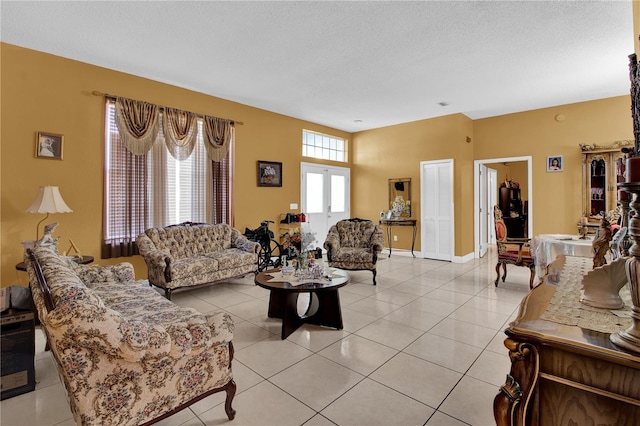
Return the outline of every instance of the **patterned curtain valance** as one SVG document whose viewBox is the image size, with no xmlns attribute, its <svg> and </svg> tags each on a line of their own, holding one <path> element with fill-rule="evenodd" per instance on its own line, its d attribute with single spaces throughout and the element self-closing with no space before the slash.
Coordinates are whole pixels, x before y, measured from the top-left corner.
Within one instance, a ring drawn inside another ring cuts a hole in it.
<svg viewBox="0 0 640 426">
<path fill-rule="evenodd" d="M 197 134 L 197 116 L 193 113 L 186 111 L 179 110 L 171 108 L 165 108 L 163 116 L 163 130 L 165 138 L 165 143 L 168 150 L 175 159 L 180 161 L 184 160 L 190 156 L 194 148 Z"/>
<path fill-rule="evenodd" d="M 116 124 L 125 147 L 134 155 L 144 155 L 150 150 L 157 137 L 159 128 L 158 124 L 159 114 L 159 109 L 157 105 L 151 104 L 146 102 L 117 97 L 116 100 Z"/>
<path fill-rule="evenodd" d="M 104 95 L 115 100 L 116 108 L 116 124 L 123 143 L 127 150 L 135 155 L 145 155 L 157 140 L 160 129 L 160 114 L 162 110 L 162 128 L 167 148 L 173 157 L 180 161 L 189 157 L 193 151 L 197 139 L 198 127 L 197 121 L 200 116 L 203 120 L 203 139 L 208 155 L 212 161 L 219 162 L 225 159 L 231 142 L 234 137 L 234 125 L 244 123 L 216 117 L 204 116 L 190 112 L 121 97 L 114 96 L 94 91 L 93 95 Z"/>
<path fill-rule="evenodd" d="M 215 162 L 220 162 L 226 157 L 233 134 L 233 121 L 214 117 L 206 116 L 204 118 L 204 140 L 208 155 Z"/>
</svg>

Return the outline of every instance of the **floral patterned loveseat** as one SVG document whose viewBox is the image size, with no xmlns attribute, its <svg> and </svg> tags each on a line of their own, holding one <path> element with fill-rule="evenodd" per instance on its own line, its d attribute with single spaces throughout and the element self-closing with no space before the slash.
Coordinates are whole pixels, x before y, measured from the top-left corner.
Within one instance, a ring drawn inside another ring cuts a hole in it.
<svg viewBox="0 0 640 426">
<path fill-rule="evenodd" d="M 376 285 L 376 266 L 378 255 L 382 250 L 384 245 L 384 235 L 379 226 L 368 220 L 353 218 L 338 222 L 329 229 L 328 234 L 324 243 L 324 247 L 327 251 L 327 258 L 329 266 L 342 269 L 351 270 L 371 270 L 373 274 L 373 284 Z"/>
<path fill-rule="evenodd" d="M 39 317 L 65 387 L 76 423 L 84 425 L 135 425 L 158 421 L 215 392 L 226 391 L 225 411 L 228 418 L 233 420 L 235 413 L 231 406 L 236 389 L 232 376 L 231 363 L 233 356 L 233 321 L 227 313 L 202 314 L 191 308 L 181 308 L 162 296 L 145 281 L 133 281 L 133 268 L 130 263 L 108 266 L 79 265 L 49 248 L 38 247 L 28 252 L 27 269 L 30 275 L 30 285 Z"/>
<path fill-rule="evenodd" d="M 173 289 L 215 282 L 225 279 L 243 276 L 249 273 L 258 271 L 258 243 L 250 241 L 234 228 L 227 224 L 197 224 L 185 223 L 161 228 L 150 228 L 138 236 L 137 241 L 138 248 L 147 265 L 149 283 L 165 289 L 165 295 L 169 300 Z"/>
</svg>

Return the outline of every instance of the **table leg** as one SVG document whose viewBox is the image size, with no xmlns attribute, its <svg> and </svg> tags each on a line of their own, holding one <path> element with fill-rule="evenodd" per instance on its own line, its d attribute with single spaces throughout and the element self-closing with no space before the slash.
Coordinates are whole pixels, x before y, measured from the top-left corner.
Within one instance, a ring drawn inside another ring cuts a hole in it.
<svg viewBox="0 0 640 426">
<path fill-rule="evenodd" d="M 416 257 L 414 253 L 414 249 L 416 236 L 417 230 L 417 225 L 415 224 L 413 224 L 412 228 L 412 240 L 411 253 L 414 258 Z"/>
<path fill-rule="evenodd" d="M 311 301 L 303 319 L 307 323 L 340 329 L 343 329 L 343 324 L 338 289 L 328 291 L 314 292 L 310 293 Z"/>
<path fill-rule="evenodd" d="M 299 293 L 288 293 L 284 295 L 285 301 L 284 309 L 282 319 L 281 339 L 284 340 L 306 321 L 298 315 L 297 308 L 297 302 Z"/>
<path fill-rule="evenodd" d="M 389 249 L 389 253 L 388 257 L 390 258 L 391 257 L 392 249 L 392 233 L 391 226 L 387 224 L 386 226 L 387 234 L 387 238 Z"/>
<path fill-rule="evenodd" d="M 281 338 L 283 341 L 303 324 L 307 323 L 339 329 L 343 329 L 343 324 L 340 305 L 338 289 L 330 291 L 314 292 L 309 292 L 310 300 L 305 314 L 301 317 L 297 311 L 298 292 L 285 292 L 271 291 L 268 312 L 268 317 L 282 319 Z"/>
</svg>

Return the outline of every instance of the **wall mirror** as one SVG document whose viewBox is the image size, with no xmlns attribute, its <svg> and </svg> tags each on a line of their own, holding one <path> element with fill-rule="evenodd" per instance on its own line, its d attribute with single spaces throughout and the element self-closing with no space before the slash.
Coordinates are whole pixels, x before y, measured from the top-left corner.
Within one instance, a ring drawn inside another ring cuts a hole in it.
<svg viewBox="0 0 640 426">
<path fill-rule="evenodd" d="M 395 179 L 389 179 L 389 211 L 394 219 L 402 217 L 406 218 L 411 217 L 411 178 L 397 178 Z"/>
</svg>

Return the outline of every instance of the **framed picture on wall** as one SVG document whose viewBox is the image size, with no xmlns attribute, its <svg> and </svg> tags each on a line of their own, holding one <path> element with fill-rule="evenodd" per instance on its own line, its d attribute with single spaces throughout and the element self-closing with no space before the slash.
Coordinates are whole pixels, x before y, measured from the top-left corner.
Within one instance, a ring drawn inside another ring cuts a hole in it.
<svg viewBox="0 0 640 426">
<path fill-rule="evenodd" d="M 558 155 L 554 156 L 551 156 L 547 157 L 547 172 L 559 172 L 563 171 L 563 157 Z"/>
<path fill-rule="evenodd" d="M 257 161 L 257 185 L 260 187 L 282 187 L 282 162 Z"/>
<path fill-rule="evenodd" d="M 36 132 L 36 141 L 35 154 L 37 158 L 51 159 L 62 160 L 63 146 L 63 135 L 43 132 Z"/>
</svg>

